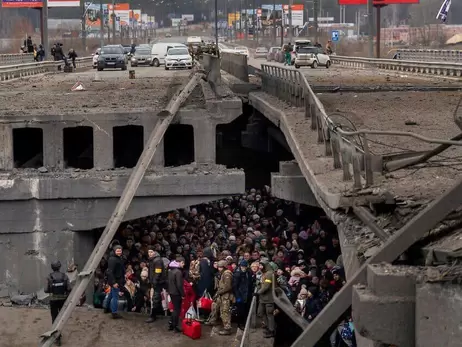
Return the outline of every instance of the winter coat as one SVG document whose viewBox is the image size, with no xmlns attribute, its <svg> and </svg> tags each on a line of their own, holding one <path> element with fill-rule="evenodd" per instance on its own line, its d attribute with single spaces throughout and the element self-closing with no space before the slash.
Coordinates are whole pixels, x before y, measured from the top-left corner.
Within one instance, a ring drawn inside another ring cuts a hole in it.
<svg viewBox="0 0 462 347">
<path fill-rule="evenodd" d="M 166 270 L 162 259 L 160 256 L 152 259 L 149 259 L 149 283 L 150 281 L 152 287 L 155 288 L 162 288 L 166 285 L 167 277 Z"/>
<path fill-rule="evenodd" d="M 189 282 L 185 281 L 183 282 L 184 294 L 184 298 L 182 302 L 182 305 L 180 315 L 180 319 L 182 319 L 185 317 L 186 313 L 191 306 L 192 304 L 193 306 L 196 300 L 196 296 L 194 291 L 193 288 Z"/>
<path fill-rule="evenodd" d="M 199 265 L 199 271 L 200 277 L 197 283 L 196 292 L 197 296 L 202 296 L 205 290 L 212 294 L 214 290 L 214 276 L 211 261 L 206 258 L 201 258 Z"/>
<path fill-rule="evenodd" d="M 123 287 L 125 280 L 125 271 L 124 262 L 122 258 L 116 255 L 112 252 L 108 260 L 107 279 L 108 285 L 112 286 L 117 283 L 119 287 Z"/>
<path fill-rule="evenodd" d="M 168 272 L 168 292 L 170 295 L 174 295 L 184 297 L 185 293 L 184 294 L 183 281 L 183 276 L 182 271 L 179 267 L 177 262 L 173 261 L 170 265 L 170 268 Z"/>
<path fill-rule="evenodd" d="M 243 272 L 238 268 L 233 275 L 233 289 L 237 302 L 247 303 L 252 296 L 253 286 L 252 274 L 248 271 Z"/>
</svg>

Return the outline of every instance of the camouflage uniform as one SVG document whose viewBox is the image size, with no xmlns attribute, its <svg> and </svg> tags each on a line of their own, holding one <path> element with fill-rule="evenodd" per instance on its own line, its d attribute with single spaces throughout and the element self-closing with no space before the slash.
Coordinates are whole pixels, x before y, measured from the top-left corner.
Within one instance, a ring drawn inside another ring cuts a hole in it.
<svg viewBox="0 0 462 347">
<path fill-rule="evenodd" d="M 235 300 L 232 284 L 233 276 L 232 272 L 226 269 L 222 272 L 220 280 L 218 284 L 218 289 L 214 299 L 214 302 L 212 306 L 212 312 L 207 324 L 212 325 L 216 324 L 217 318 L 219 314 L 223 323 L 223 329 L 218 333 L 221 335 L 229 335 L 231 332 L 231 307 Z M 220 263 L 223 261 L 219 261 L 219 267 L 225 268 L 226 265 Z"/>
<path fill-rule="evenodd" d="M 272 283 L 274 280 L 274 274 L 273 270 L 271 266 L 268 262 L 264 262 L 265 271 L 262 276 L 261 281 L 261 287 L 257 293 L 259 297 L 258 316 L 262 317 L 263 323 L 266 327 L 267 330 L 264 337 L 273 337 L 275 332 L 275 328 L 274 309 L 275 311 L 274 300 L 272 290 Z"/>
</svg>

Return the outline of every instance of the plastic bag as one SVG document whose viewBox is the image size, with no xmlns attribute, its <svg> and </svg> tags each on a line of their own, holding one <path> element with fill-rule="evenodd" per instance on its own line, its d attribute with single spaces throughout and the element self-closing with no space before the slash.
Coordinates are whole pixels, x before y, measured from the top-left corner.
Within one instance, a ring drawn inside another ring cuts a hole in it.
<svg viewBox="0 0 462 347">
<path fill-rule="evenodd" d="M 161 293 L 162 303 L 162 307 L 164 311 L 168 310 L 169 309 L 168 304 L 168 299 L 167 297 L 169 296 L 166 290 L 164 288 Z"/>
<path fill-rule="evenodd" d="M 169 294 L 167 297 L 168 306 L 168 310 L 171 312 L 173 312 L 174 308 L 173 303 L 171 300 L 171 298 Z"/>
<path fill-rule="evenodd" d="M 191 320 L 195 320 L 197 319 L 197 315 L 196 310 L 195 310 L 193 305 L 191 304 L 190 308 L 188 310 L 185 315 L 185 319 Z"/>
<path fill-rule="evenodd" d="M 209 293 L 205 290 L 203 295 L 197 302 L 197 307 L 205 311 L 211 311 L 213 301 Z"/>
</svg>

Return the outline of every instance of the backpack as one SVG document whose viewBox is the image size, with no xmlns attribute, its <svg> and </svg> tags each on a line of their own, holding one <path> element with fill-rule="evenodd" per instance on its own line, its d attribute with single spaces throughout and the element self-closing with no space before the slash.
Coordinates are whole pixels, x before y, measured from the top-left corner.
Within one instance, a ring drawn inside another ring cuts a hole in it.
<svg viewBox="0 0 462 347">
<path fill-rule="evenodd" d="M 67 290 L 65 281 L 66 279 L 65 275 L 66 274 L 58 272 L 60 273 L 52 273 L 50 276 L 51 281 L 50 286 L 50 293 L 54 295 L 66 295 L 66 290 Z"/>
</svg>

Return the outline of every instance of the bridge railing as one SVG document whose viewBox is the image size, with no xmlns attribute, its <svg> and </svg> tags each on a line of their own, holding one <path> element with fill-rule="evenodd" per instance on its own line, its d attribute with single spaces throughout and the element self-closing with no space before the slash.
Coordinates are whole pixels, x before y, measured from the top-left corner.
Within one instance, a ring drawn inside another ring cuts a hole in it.
<svg viewBox="0 0 462 347">
<path fill-rule="evenodd" d="M 373 169 L 372 167 L 373 157 L 369 150 L 366 135 L 357 136 L 357 134 L 345 131 L 328 116 L 322 104 L 313 91 L 305 77 L 300 71 L 288 68 L 271 65 L 262 64 L 262 70 L 261 74 L 262 84 L 262 90 L 297 107 L 304 107 L 305 113 L 305 117 L 311 119 L 311 130 L 317 133 L 317 142 L 324 145 L 324 155 L 333 158 L 333 169 L 343 169 L 343 181 L 349 181 L 354 180 L 354 188 L 362 188 L 362 175 L 366 176 L 366 186 L 373 185 Z M 286 116 L 290 117 L 290 113 Z"/>
<path fill-rule="evenodd" d="M 399 49 L 396 51 L 398 59 L 416 61 L 444 62 L 457 62 L 462 63 L 462 50 L 445 50 L 423 49 Z"/>
<path fill-rule="evenodd" d="M 9 65 L 13 65 L 29 63 L 33 63 L 34 61 L 34 57 L 32 53 L 19 53 L 15 54 L 0 54 L 0 66 Z"/>
<path fill-rule="evenodd" d="M 21 64 L 0 66 L 0 81 L 4 81 L 39 74 L 49 72 L 53 72 L 58 70 L 58 66 L 62 66 L 64 62 L 47 61 L 42 62 L 36 62 Z M 84 67 L 92 65 L 92 57 L 83 57 L 76 59 L 76 63 L 77 67 Z"/>
<path fill-rule="evenodd" d="M 348 67 L 359 68 L 375 68 L 422 74 L 452 77 L 462 77 L 462 63 L 448 62 L 444 62 L 408 60 L 388 59 L 382 59 L 358 57 L 334 56 L 330 56 L 333 63 Z"/>
<path fill-rule="evenodd" d="M 245 326 L 240 345 L 240 347 L 251 347 L 251 341 L 250 337 L 252 332 L 256 329 L 257 315 L 257 298 L 254 296 L 252 299 L 250 307 Z"/>
</svg>

